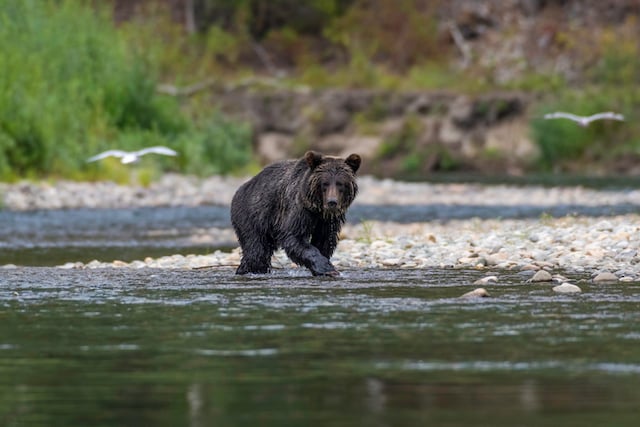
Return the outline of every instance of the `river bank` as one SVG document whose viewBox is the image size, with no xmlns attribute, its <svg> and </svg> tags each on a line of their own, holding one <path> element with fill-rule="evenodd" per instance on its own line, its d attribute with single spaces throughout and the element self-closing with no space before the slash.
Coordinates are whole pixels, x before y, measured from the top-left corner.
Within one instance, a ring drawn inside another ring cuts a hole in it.
<svg viewBox="0 0 640 427">
<path fill-rule="evenodd" d="M 540 269 L 569 271 L 584 274 L 595 274 L 604 271 L 612 272 L 622 281 L 640 281 L 640 216 L 635 212 L 607 215 L 605 209 L 623 205 L 640 210 L 640 191 L 633 189 L 615 190 L 597 190 L 577 186 L 547 188 L 536 186 L 525 187 L 504 185 L 410 183 L 376 179 L 365 176 L 360 179 L 361 191 L 354 205 L 397 205 L 399 209 L 407 206 L 432 204 L 446 206 L 448 210 L 465 209 L 471 206 L 538 206 L 549 211 L 560 205 L 600 207 L 596 216 L 567 214 L 557 217 L 545 214 L 532 218 L 484 218 L 440 219 L 399 223 L 378 218 L 347 223 L 342 232 L 342 239 L 332 260 L 338 269 L 387 268 L 421 269 L 438 268 L 467 268 L 533 271 Z M 91 208 L 97 209 L 139 206 L 198 205 L 227 205 L 236 189 L 246 178 L 213 177 L 202 180 L 189 177 L 169 175 L 147 188 L 119 186 L 109 183 L 1 184 L 0 191 L 4 196 L 4 208 L 13 210 Z M 115 260 L 98 260 L 86 263 L 72 262 L 64 264 L 64 268 L 107 268 L 116 267 L 139 268 L 211 268 L 232 270 L 239 263 L 240 251 L 236 249 L 231 251 L 217 251 L 204 255 L 177 255 L 126 262 Z M 273 264 L 275 268 L 288 268 L 293 266 L 281 250 L 276 254 Z M 233 232 L 227 228 L 208 230 L 211 235 L 233 240 Z"/>
<path fill-rule="evenodd" d="M 638 253 L 640 245 L 640 215 L 631 214 L 606 218 L 572 217 L 516 220 L 476 219 L 404 224 L 375 221 L 368 221 L 355 225 L 348 224 L 344 227 L 341 240 L 331 262 L 340 270 L 389 268 L 416 269 L 447 268 L 471 268 L 492 271 L 511 270 L 522 271 L 525 278 L 541 269 L 552 271 L 560 270 L 582 275 L 611 272 L 621 281 L 640 281 L 640 267 Z M 240 252 L 237 248 L 229 252 L 219 250 L 205 255 L 174 255 L 156 258 L 149 257 L 128 263 L 118 260 L 104 262 L 95 260 L 88 263 L 72 262 L 64 264 L 61 268 L 135 268 L 220 269 L 233 271 L 240 261 Z M 277 269 L 295 269 L 282 250 L 274 255 L 273 266 Z M 299 268 L 299 274 L 308 275 L 307 270 Z"/>
<path fill-rule="evenodd" d="M 227 206 L 238 187 L 249 178 L 245 177 L 213 176 L 203 179 L 185 175 L 167 174 L 147 187 L 119 185 L 113 182 L 77 182 L 73 181 L 0 183 L 0 207 L 12 211 L 85 208 L 94 209 L 112 209 L 157 206 L 193 206 L 212 205 Z M 461 183 L 424 183 L 406 182 L 362 176 L 358 178 L 360 190 L 355 203 L 377 205 L 412 205 L 416 204 L 489 206 L 494 205 L 516 206 L 521 205 L 545 206 L 572 205 L 593 206 L 640 205 L 640 189 L 632 188 L 613 190 L 600 190 L 577 185 L 556 187 Z"/>
</svg>

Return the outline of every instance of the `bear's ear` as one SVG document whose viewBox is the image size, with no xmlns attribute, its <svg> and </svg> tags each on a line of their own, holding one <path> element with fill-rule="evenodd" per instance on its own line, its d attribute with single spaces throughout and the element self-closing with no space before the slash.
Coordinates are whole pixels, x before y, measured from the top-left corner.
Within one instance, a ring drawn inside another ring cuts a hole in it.
<svg viewBox="0 0 640 427">
<path fill-rule="evenodd" d="M 312 151 L 308 151 L 305 155 L 305 159 L 307 163 L 312 170 L 316 168 L 321 163 L 323 158 L 322 154 Z"/>
<path fill-rule="evenodd" d="M 346 164 L 351 168 L 354 173 L 359 169 L 361 162 L 361 157 L 357 154 L 350 154 L 345 161 Z"/>
</svg>

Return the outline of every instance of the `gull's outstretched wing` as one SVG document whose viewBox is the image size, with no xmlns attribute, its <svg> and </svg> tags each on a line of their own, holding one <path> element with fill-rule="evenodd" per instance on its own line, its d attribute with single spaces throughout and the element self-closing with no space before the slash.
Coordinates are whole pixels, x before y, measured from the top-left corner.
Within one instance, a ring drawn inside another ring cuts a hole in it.
<svg viewBox="0 0 640 427">
<path fill-rule="evenodd" d="M 103 159 L 107 157 L 116 157 L 120 158 L 125 156 L 130 153 L 120 150 L 109 150 L 104 152 L 103 152 L 87 159 L 87 162 L 91 162 Z"/>
<path fill-rule="evenodd" d="M 152 147 L 148 147 L 140 150 L 135 153 L 136 155 L 141 156 L 149 153 L 160 154 L 170 156 L 175 156 L 179 153 L 167 147 L 161 146 L 154 146 Z"/>
<path fill-rule="evenodd" d="M 604 119 L 623 121 L 625 120 L 624 116 L 621 114 L 613 112 L 601 112 L 603 113 L 592 114 L 594 115 L 588 117 L 588 121 L 592 121 Z"/>
<path fill-rule="evenodd" d="M 560 112 L 555 112 L 546 114 L 544 115 L 544 119 L 560 119 L 562 118 L 572 120 L 580 123 L 584 118 L 584 117 L 569 113 L 558 111 Z"/>
</svg>

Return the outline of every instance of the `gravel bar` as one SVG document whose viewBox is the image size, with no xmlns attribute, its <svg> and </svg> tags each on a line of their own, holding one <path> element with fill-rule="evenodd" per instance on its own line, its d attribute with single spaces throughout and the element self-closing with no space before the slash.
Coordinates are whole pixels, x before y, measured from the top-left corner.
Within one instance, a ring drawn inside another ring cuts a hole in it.
<svg viewBox="0 0 640 427">
<path fill-rule="evenodd" d="M 399 223 L 375 219 L 345 226 L 336 252 L 332 260 L 338 269 L 373 268 L 404 268 L 411 269 L 448 268 L 469 268 L 531 272 L 555 269 L 596 276 L 604 272 L 612 273 L 621 281 L 640 281 L 640 216 L 640 189 L 600 190 L 577 186 L 567 187 L 517 186 L 507 185 L 411 183 L 377 179 L 366 176 L 359 179 L 360 191 L 355 203 L 370 205 L 411 205 L 430 204 L 448 206 L 537 206 L 550 210 L 559 205 L 631 207 L 631 213 L 591 216 L 585 215 L 541 216 L 533 218 L 498 218 L 439 219 L 423 222 Z M 0 195 L 3 208 L 16 211 L 43 209 L 91 208 L 119 208 L 149 206 L 171 206 L 228 205 L 235 191 L 247 178 L 223 177 L 216 176 L 205 179 L 169 174 L 147 187 L 123 186 L 108 182 L 85 183 L 61 181 L 32 183 L 0 184 Z M 239 262 L 240 253 L 237 249 L 230 252 L 217 251 L 207 255 L 174 255 L 155 259 L 149 258 L 128 263 L 116 260 L 111 262 L 67 263 L 62 268 L 216 268 L 232 270 Z M 292 264 L 280 250 L 274 257 L 274 268 L 289 268 Z"/>
</svg>

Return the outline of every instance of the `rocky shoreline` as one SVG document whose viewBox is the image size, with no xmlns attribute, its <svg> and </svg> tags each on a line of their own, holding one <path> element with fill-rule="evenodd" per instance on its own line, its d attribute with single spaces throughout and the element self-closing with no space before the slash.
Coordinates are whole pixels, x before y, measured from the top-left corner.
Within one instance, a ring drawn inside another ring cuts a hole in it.
<svg viewBox="0 0 640 427">
<path fill-rule="evenodd" d="M 55 182 L 23 182 L 14 184 L 0 183 L 0 208 L 15 211 L 85 208 L 93 209 L 124 208 L 151 206 L 172 206 L 229 205 L 234 192 L 248 177 L 213 176 L 204 179 L 176 174 L 167 174 L 147 187 L 120 185 L 109 181 L 93 182 L 59 181 Z M 617 191 L 595 189 L 579 186 L 552 187 L 455 183 L 419 183 L 396 181 L 389 179 L 377 179 L 370 176 L 358 177 L 360 190 L 355 203 L 377 205 L 395 205 L 428 204 L 488 206 L 493 205 L 517 206 L 524 205 L 550 207 L 558 205 L 610 206 L 627 204 L 640 206 L 640 189 L 625 189 Z"/>
<path fill-rule="evenodd" d="M 573 216 L 514 219 L 467 219 L 443 220 L 404 224 L 384 221 L 368 221 L 344 226 L 341 241 L 332 261 L 338 269 L 373 268 L 426 269 L 433 268 L 473 268 L 487 270 L 515 270 L 527 275 L 539 270 L 560 270 L 595 276 L 599 273 L 610 272 L 620 281 L 640 281 L 640 215 L 633 213 L 603 217 Z M 192 206 L 205 204 L 228 205 L 235 190 L 246 178 L 213 177 L 204 179 L 174 175 L 168 175 L 148 188 L 121 186 L 110 183 L 42 183 L 0 184 L 4 208 L 14 210 L 82 208 L 111 208 L 140 206 L 185 205 Z M 607 191 L 578 187 L 543 188 L 500 185 L 410 183 L 376 179 L 366 176 L 360 179 L 361 191 L 355 203 L 384 205 L 434 203 L 456 206 L 471 205 L 515 205 L 522 204 L 552 207 L 558 204 L 577 204 L 589 206 L 636 205 L 640 208 L 640 190 Z M 116 260 L 110 262 L 70 263 L 60 266 L 66 268 L 219 268 L 232 270 L 239 262 L 240 254 L 238 249 L 229 252 L 217 251 L 207 255 L 174 255 L 155 259 L 149 258 L 128 263 Z M 273 264 L 275 268 L 289 268 L 292 264 L 280 250 L 275 256 Z"/>
</svg>

